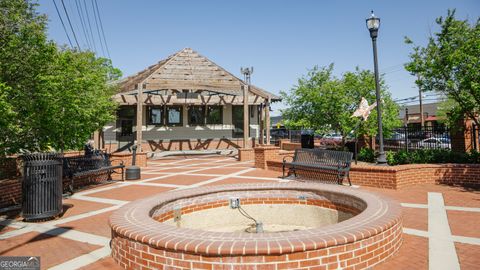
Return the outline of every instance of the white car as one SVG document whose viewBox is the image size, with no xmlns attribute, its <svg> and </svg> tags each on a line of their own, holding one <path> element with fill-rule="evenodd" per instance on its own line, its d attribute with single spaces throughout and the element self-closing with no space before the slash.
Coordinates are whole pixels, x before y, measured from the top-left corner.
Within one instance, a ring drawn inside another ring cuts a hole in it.
<svg viewBox="0 0 480 270">
<path fill-rule="evenodd" d="M 418 142 L 417 145 L 418 148 L 424 148 L 443 149 L 449 149 L 451 148 L 451 144 L 449 139 L 447 138 L 437 138 L 433 137 L 431 138 L 425 139 Z"/>
<path fill-rule="evenodd" d="M 330 133 L 332 134 L 327 134 L 324 136 L 322 137 L 326 139 L 342 140 L 342 135 L 340 134 L 334 133 Z"/>
</svg>

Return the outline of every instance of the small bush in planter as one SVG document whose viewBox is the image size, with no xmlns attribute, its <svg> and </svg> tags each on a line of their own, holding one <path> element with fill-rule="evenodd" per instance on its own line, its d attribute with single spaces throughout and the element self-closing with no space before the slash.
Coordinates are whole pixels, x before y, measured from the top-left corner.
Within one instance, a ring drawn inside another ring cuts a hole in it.
<svg viewBox="0 0 480 270">
<path fill-rule="evenodd" d="M 480 153 L 477 151 L 472 151 L 468 153 L 464 153 L 454 152 L 450 150 L 442 149 L 420 149 L 418 150 L 411 150 L 409 151 L 401 150 L 397 152 L 387 151 L 386 154 L 387 161 L 389 165 L 416 164 L 426 164 L 451 163 L 480 164 Z M 375 152 L 371 149 L 361 149 L 358 157 L 359 160 L 367 162 L 375 162 Z"/>
<path fill-rule="evenodd" d="M 375 162 L 375 153 L 373 149 L 367 148 L 363 148 L 359 151 L 358 156 L 358 160 L 366 162 Z"/>
</svg>

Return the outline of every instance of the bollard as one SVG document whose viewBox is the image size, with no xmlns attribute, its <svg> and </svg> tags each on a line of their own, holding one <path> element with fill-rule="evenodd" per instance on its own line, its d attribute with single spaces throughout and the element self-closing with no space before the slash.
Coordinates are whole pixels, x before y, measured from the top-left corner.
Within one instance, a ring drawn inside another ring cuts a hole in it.
<svg viewBox="0 0 480 270">
<path fill-rule="evenodd" d="M 133 152 L 132 153 L 132 165 L 127 167 L 126 170 L 126 180 L 137 180 L 141 178 L 141 172 L 140 167 L 136 166 L 136 151 L 137 147 L 135 144 L 132 148 Z"/>
</svg>

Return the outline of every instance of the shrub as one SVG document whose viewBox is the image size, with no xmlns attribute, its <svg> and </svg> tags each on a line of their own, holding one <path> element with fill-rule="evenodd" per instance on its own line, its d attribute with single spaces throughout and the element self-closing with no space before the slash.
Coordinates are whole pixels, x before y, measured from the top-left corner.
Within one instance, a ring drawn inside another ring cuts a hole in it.
<svg viewBox="0 0 480 270">
<path fill-rule="evenodd" d="M 395 152 L 389 151 L 387 151 L 386 154 L 387 163 L 390 165 L 397 165 L 396 163 L 395 156 Z"/>
<path fill-rule="evenodd" d="M 358 156 L 358 160 L 368 162 L 375 162 L 375 153 L 373 149 L 367 148 L 363 148 L 359 151 Z"/>
<path fill-rule="evenodd" d="M 416 164 L 424 164 L 431 163 L 429 164 L 444 163 L 461 163 L 480 164 L 480 152 L 476 151 L 475 150 L 467 153 L 460 153 L 445 149 L 421 149 L 417 150 L 411 150 L 409 151 L 401 150 L 397 152 L 389 151 L 386 152 L 386 158 L 389 165 Z M 369 162 L 375 162 L 375 154 L 373 150 L 365 148 L 360 150 L 358 157 L 358 160 Z"/>
<path fill-rule="evenodd" d="M 389 165 L 413 164 L 440 163 L 480 163 L 480 155 L 477 151 L 473 151 L 469 153 L 464 153 L 454 152 L 450 150 L 442 149 L 422 149 L 418 150 L 408 151 L 403 150 L 396 152 L 387 152 L 387 160 Z"/>
<path fill-rule="evenodd" d="M 480 164 L 480 152 L 476 151 L 477 150 L 472 150 L 472 151 L 468 153 L 467 160 L 468 158 L 468 163 L 473 163 Z"/>
</svg>

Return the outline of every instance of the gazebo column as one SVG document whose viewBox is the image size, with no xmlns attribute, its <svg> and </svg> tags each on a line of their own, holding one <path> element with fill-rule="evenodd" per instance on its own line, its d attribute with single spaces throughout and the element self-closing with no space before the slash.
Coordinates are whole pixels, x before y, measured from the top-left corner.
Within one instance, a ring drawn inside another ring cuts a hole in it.
<svg viewBox="0 0 480 270">
<path fill-rule="evenodd" d="M 94 131 L 93 135 L 94 147 L 96 149 L 100 149 L 101 145 L 100 138 L 100 131 L 96 130 L 98 131 Z"/>
<path fill-rule="evenodd" d="M 248 99 L 249 85 L 243 85 L 243 111 L 244 115 L 243 120 L 243 130 L 244 148 L 249 148 L 249 141 L 248 143 L 249 135 L 249 124 Z"/>
<path fill-rule="evenodd" d="M 267 101 L 266 99 L 265 110 L 265 122 L 266 144 L 269 145 L 270 145 L 270 97 L 268 97 Z"/>
<path fill-rule="evenodd" d="M 257 105 L 261 108 L 260 109 L 256 111 L 258 111 L 258 117 L 259 133 L 260 137 L 259 139 L 259 143 L 262 144 L 264 143 L 264 123 L 263 118 L 264 112 L 264 108 L 263 104 L 259 104 L 261 105 Z"/>
<path fill-rule="evenodd" d="M 136 130 L 136 136 L 137 152 L 142 152 L 142 142 L 143 116 L 143 90 L 144 86 L 145 85 L 141 84 L 136 87 L 138 88 L 137 101 Z"/>
</svg>

